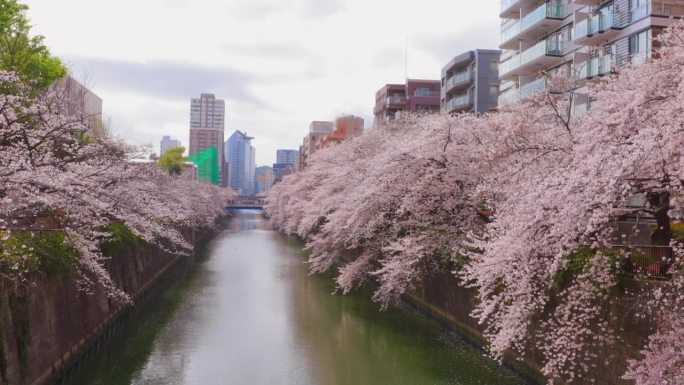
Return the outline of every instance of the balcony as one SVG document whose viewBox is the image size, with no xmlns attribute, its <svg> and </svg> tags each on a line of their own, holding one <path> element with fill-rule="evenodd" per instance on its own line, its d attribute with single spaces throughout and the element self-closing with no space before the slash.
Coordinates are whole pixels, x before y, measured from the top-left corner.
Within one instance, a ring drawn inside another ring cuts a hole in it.
<svg viewBox="0 0 684 385">
<path fill-rule="evenodd" d="M 534 6 L 539 0 L 501 0 L 500 7 L 500 18 L 520 18 L 520 9 L 528 9 Z"/>
<path fill-rule="evenodd" d="M 595 6 L 599 5 L 604 2 L 606 1 L 604 0 L 575 0 L 574 3 L 581 5 L 590 5 Z"/>
<path fill-rule="evenodd" d="M 577 65 L 576 69 L 577 79 L 589 79 L 593 78 L 597 76 L 602 76 L 608 74 L 613 73 L 613 64 L 614 60 L 612 55 L 607 55 L 602 57 L 601 57 L 590 60 Z"/>
<path fill-rule="evenodd" d="M 511 77 L 523 75 L 530 75 L 543 69 L 555 66 L 561 64 L 562 58 L 570 46 L 570 41 L 559 41 L 558 38 L 553 37 L 543 40 L 532 47 L 514 56 L 510 59 L 500 63 L 499 68 L 500 79 L 504 80 Z"/>
<path fill-rule="evenodd" d="M 590 105 L 588 103 L 584 103 L 582 104 L 578 104 L 573 107 L 572 112 L 572 116 L 575 117 L 580 117 L 584 115 L 590 109 Z"/>
<path fill-rule="evenodd" d="M 623 14 L 616 12 L 612 12 L 595 15 L 576 24 L 574 34 L 576 43 L 586 45 L 595 45 L 615 38 L 619 33 L 619 31 L 629 25 L 629 18 L 627 14 Z"/>
<path fill-rule="evenodd" d="M 387 98 L 385 106 L 391 108 L 403 108 L 405 103 L 407 100 L 405 96 L 401 95 L 392 95 Z"/>
<path fill-rule="evenodd" d="M 513 9 L 518 7 L 514 7 L 518 2 L 518 0 L 501 0 L 500 9 L 500 17 L 505 18 L 507 18 L 511 16 L 515 16 L 516 12 L 513 11 Z M 517 9 L 514 10 L 517 11 Z"/>
<path fill-rule="evenodd" d="M 454 89 L 460 88 L 464 86 L 468 85 L 472 82 L 474 78 L 472 72 L 468 70 L 454 74 L 454 75 L 447 79 L 445 89 L 447 93 Z"/>
<path fill-rule="evenodd" d="M 472 96 L 469 92 L 468 94 L 464 94 L 453 98 L 447 101 L 445 105 L 445 111 L 450 112 L 472 108 L 473 103 Z"/>
<path fill-rule="evenodd" d="M 545 91 L 547 87 L 547 83 L 545 78 L 539 78 L 518 88 L 512 88 L 500 94 L 498 100 L 498 105 L 501 106 L 517 103 L 539 92 Z"/>
<path fill-rule="evenodd" d="M 503 30 L 500 35 L 500 48 L 513 49 L 517 48 L 517 39 L 528 33 L 534 32 L 541 33 L 549 32 L 556 29 L 562 25 L 562 21 L 568 14 L 568 8 L 557 1 L 550 1 L 541 5 L 523 17 L 521 20 L 517 21 Z"/>
</svg>

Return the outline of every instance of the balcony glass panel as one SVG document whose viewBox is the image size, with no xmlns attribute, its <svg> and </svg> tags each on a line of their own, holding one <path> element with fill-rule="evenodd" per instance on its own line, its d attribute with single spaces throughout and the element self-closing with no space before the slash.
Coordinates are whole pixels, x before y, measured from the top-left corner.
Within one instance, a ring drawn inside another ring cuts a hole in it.
<svg viewBox="0 0 684 385">
<path fill-rule="evenodd" d="M 503 106 L 515 103 L 519 100 L 519 96 L 518 89 L 516 88 L 512 88 L 508 90 L 507 90 L 499 95 L 498 98 L 498 104 L 499 106 Z"/>
<path fill-rule="evenodd" d="M 554 36 L 540 42 L 528 49 L 506 61 L 502 62 L 499 67 L 499 74 L 502 76 L 518 68 L 526 65 L 543 56 L 561 56 L 565 54 L 570 43 L 569 41 L 561 40 L 558 37 Z"/>
<path fill-rule="evenodd" d="M 651 6 L 650 1 L 649 3 L 643 4 L 638 7 L 634 9 L 630 10 L 630 22 L 634 22 L 646 17 L 650 15 L 651 13 Z"/>
<path fill-rule="evenodd" d="M 500 11 L 502 12 L 508 9 L 516 3 L 519 1 L 517 0 L 502 0 L 501 3 L 501 7 Z"/>
<path fill-rule="evenodd" d="M 609 73 L 612 72 L 613 60 L 613 56 L 609 55 L 607 55 L 602 57 L 595 59 L 597 63 L 597 73 L 600 75 L 604 75 Z"/>
<path fill-rule="evenodd" d="M 539 22 L 547 18 L 563 19 L 566 15 L 567 7 L 555 1 L 550 1 L 552 2 L 544 3 L 533 11 L 523 17 L 521 23 L 521 31 L 524 31 Z"/>
<path fill-rule="evenodd" d="M 394 95 L 395 96 L 390 96 L 387 100 L 387 105 L 400 103 L 401 101 L 405 99 L 405 97 L 404 96 Z"/>
<path fill-rule="evenodd" d="M 546 89 L 546 79 L 541 78 L 534 81 L 524 85 L 519 89 L 519 99 L 523 99 L 529 97 L 538 92 L 542 91 Z"/>
<path fill-rule="evenodd" d="M 446 105 L 446 109 L 449 111 L 455 108 L 457 108 L 470 105 L 472 103 L 471 100 L 471 95 L 469 94 L 464 94 L 459 96 L 458 96 L 448 101 Z"/>
<path fill-rule="evenodd" d="M 547 86 L 546 79 L 542 78 L 533 81 L 518 88 L 513 88 L 506 91 L 500 94 L 498 98 L 498 105 L 502 106 L 510 104 L 516 103 L 537 93 L 545 90 Z"/>
<path fill-rule="evenodd" d="M 447 90 L 454 86 L 455 85 L 463 83 L 468 82 L 472 79 L 472 75 L 470 71 L 466 71 L 458 73 L 457 73 L 448 79 L 446 84 Z"/>
<path fill-rule="evenodd" d="M 505 29 L 501 31 L 500 36 L 500 42 L 502 43 L 506 42 L 510 40 L 519 34 L 520 34 L 521 30 L 521 24 L 520 20 L 516 21 L 516 22 L 509 26 Z"/>
<path fill-rule="evenodd" d="M 600 32 L 603 32 L 612 28 L 624 28 L 629 24 L 629 20 L 626 15 L 615 12 L 608 12 L 595 15 L 578 23 L 575 27 L 575 39 L 579 39 L 588 37 Z"/>
<path fill-rule="evenodd" d="M 508 41 L 527 30 L 538 23 L 548 18 L 557 19 L 562 19 L 567 16 L 568 12 L 567 6 L 563 5 L 556 1 L 551 1 L 547 3 L 544 3 L 531 12 L 526 15 L 519 21 L 511 25 L 502 31 L 500 35 L 500 42 L 503 43 Z"/>
<path fill-rule="evenodd" d="M 613 55 L 607 55 L 601 57 L 590 60 L 579 64 L 578 70 L 577 77 L 581 79 L 584 78 L 584 79 L 594 77 L 600 75 L 604 75 L 612 72 L 613 60 Z"/>
</svg>

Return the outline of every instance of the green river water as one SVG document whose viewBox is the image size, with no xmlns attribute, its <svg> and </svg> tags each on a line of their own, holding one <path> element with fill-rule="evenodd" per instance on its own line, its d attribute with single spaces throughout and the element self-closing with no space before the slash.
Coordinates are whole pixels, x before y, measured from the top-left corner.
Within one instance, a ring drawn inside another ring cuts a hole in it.
<svg viewBox="0 0 684 385">
<path fill-rule="evenodd" d="M 308 275 L 301 243 L 274 232 L 259 214 L 240 212 L 232 219 L 230 227 L 209 244 L 201 257 L 176 267 L 147 300 L 116 332 L 112 340 L 97 351 L 67 383 L 79 385 L 173 384 L 280 385 L 435 385 L 458 384 L 506 385 L 525 384 L 523 380 L 486 357 L 482 353 L 411 310 L 396 308 L 380 312 L 378 304 L 371 301 L 369 288 L 347 295 L 333 294 L 334 284 L 329 277 Z"/>
</svg>

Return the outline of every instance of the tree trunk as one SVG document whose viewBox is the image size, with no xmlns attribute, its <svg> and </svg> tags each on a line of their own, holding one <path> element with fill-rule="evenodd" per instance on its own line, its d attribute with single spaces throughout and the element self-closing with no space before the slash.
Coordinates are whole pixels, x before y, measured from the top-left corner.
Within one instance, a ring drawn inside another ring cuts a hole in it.
<svg viewBox="0 0 684 385">
<path fill-rule="evenodd" d="M 650 205 L 654 212 L 654 216 L 657 223 L 657 228 L 652 232 L 651 240 L 653 245 L 664 246 L 669 246 L 671 238 L 670 218 L 668 213 L 670 208 L 670 196 L 669 192 L 655 192 L 653 193 L 648 193 L 647 198 Z"/>
</svg>

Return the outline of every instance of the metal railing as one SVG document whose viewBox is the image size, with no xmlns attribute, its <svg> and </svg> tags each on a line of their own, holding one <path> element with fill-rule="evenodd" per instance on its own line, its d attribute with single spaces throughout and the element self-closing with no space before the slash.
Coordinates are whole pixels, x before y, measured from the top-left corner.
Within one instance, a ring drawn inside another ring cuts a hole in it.
<svg viewBox="0 0 684 385">
<path fill-rule="evenodd" d="M 672 264 L 674 255 L 672 247 L 666 246 L 614 246 L 613 248 L 627 251 L 629 252 L 626 265 L 626 271 L 633 274 L 645 276 L 658 279 L 670 279 L 669 270 Z"/>
</svg>

